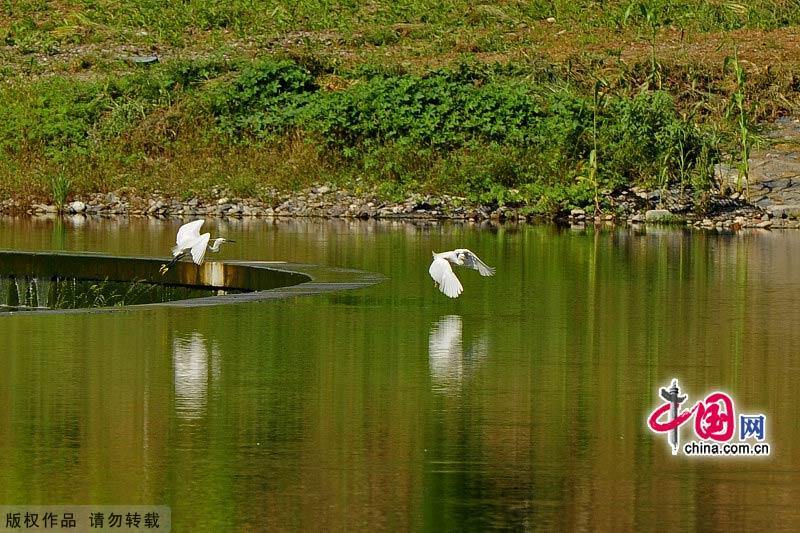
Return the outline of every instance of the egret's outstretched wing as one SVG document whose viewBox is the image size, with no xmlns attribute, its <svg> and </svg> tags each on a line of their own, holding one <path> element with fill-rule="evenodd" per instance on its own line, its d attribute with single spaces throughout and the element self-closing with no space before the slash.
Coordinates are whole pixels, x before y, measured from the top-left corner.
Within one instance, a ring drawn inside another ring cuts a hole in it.
<svg viewBox="0 0 800 533">
<path fill-rule="evenodd" d="M 192 244 L 191 249 L 191 253 L 194 264 L 200 265 L 203 261 L 206 251 L 207 247 L 210 237 L 210 233 L 206 233 L 199 236 L 197 240 Z"/>
<path fill-rule="evenodd" d="M 178 229 L 176 240 L 176 248 L 183 250 L 192 246 L 195 241 L 200 237 L 200 229 L 204 222 L 201 218 L 200 220 L 196 220 L 183 225 Z"/>
<path fill-rule="evenodd" d="M 495 274 L 495 268 L 490 267 L 477 257 L 474 253 L 467 249 L 458 249 L 454 251 L 463 261 L 465 266 L 476 270 L 483 276 L 491 276 Z"/>
<path fill-rule="evenodd" d="M 445 258 L 438 257 L 434 258 L 429 268 L 429 273 L 435 282 L 439 285 L 439 289 L 447 296 L 451 298 L 456 298 L 463 292 L 463 288 L 460 282 L 453 272 L 449 262 Z"/>
</svg>

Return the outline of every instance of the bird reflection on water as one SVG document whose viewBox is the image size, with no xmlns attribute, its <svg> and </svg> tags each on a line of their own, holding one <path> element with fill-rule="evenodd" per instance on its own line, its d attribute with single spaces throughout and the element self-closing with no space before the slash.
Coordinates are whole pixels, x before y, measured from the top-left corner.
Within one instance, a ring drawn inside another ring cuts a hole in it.
<svg viewBox="0 0 800 533">
<path fill-rule="evenodd" d="M 207 342 L 199 332 L 194 332 L 187 338 L 176 337 L 173 341 L 173 359 L 176 414 L 182 418 L 191 419 L 203 417 L 206 411 L 208 386 L 219 378 L 220 366 L 220 356 L 218 348 L 212 345 L 210 350 Z"/>
<path fill-rule="evenodd" d="M 488 344 L 485 337 L 481 336 L 473 339 L 465 351 L 464 347 L 462 318 L 458 315 L 448 315 L 443 317 L 432 326 L 429 336 L 429 364 L 431 378 L 434 390 L 449 391 L 457 389 L 465 378 L 486 358 L 488 350 Z"/>
</svg>

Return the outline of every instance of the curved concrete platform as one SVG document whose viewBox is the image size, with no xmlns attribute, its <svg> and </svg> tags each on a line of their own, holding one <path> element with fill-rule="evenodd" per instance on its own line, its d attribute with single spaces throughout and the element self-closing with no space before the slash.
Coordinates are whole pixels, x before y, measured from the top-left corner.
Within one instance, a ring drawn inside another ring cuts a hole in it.
<svg viewBox="0 0 800 533">
<path fill-rule="evenodd" d="M 179 262 L 163 277 L 158 270 L 167 259 L 117 256 L 88 253 L 56 252 L 31 252 L 0 250 L 0 276 L 73 278 L 78 280 L 131 282 L 136 281 L 164 285 L 214 290 L 221 289 L 244 291 L 240 293 L 135 305 L 74 309 L 18 310 L 0 315 L 89 312 L 103 312 L 162 307 L 196 307 L 268 300 L 363 288 L 379 283 L 386 278 L 380 274 L 351 269 L 330 268 L 317 265 L 270 261 L 207 261 L 198 266 L 190 262 Z"/>
</svg>

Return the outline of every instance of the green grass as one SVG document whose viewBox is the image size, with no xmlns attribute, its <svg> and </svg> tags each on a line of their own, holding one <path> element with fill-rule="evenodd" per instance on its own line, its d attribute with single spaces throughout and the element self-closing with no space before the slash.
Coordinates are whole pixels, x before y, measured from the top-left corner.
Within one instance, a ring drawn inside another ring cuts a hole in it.
<svg viewBox="0 0 800 533">
<path fill-rule="evenodd" d="M 102 42 L 106 40 L 177 45 L 184 45 L 199 34 L 207 34 L 208 38 L 268 36 L 297 31 L 335 31 L 346 39 L 359 39 L 378 46 L 396 42 L 402 36 L 394 26 L 401 24 L 420 25 L 414 30 L 426 38 L 438 31 L 478 28 L 500 33 L 552 17 L 563 27 L 603 27 L 616 28 L 629 21 L 648 28 L 651 24 L 670 25 L 694 31 L 714 31 L 744 28 L 770 29 L 800 22 L 800 11 L 795 0 L 766 0 L 746 2 L 726 2 L 655 0 L 632 2 L 641 8 L 630 11 L 631 1 L 590 2 L 542 1 L 520 2 L 500 1 L 477 3 L 464 0 L 437 1 L 425 0 L 406 0 L 395 2 L 360 2 L 328 0 L 308 0 L 300 2 L 241 0 L 196 0 L 185 2 L 165 2 L 161 0 L 75 0 L 70 2 L 41 0 L 4 0 L 1 5 L 4 18 L 9 22 L 4 37 L 7 43 L 27 49 L 57 48 L 61 44 Z"/>
<path fill-rule="evenodd" d="M 78 192 L 121 186 L 184 192 L 189 180 L 192 193 L 207 195 L 210 188 L 224 183 L 240 194 L 255 195 L 277 181 L 281 186 L 297 186 L 337 177 L 349 185 L 374 186 L 387 196 L 400 196 L 419 189 L 459 194 L 484 202 L 512 202 L 539 206 L 538 196 L 552 187 L 557 200 L 552 207 L 563 208 L 570 190 L 581 203 L 585 191 L 649 182 L 663 169 L 674 179 L 682 172 L 707 172 L 708 168 L 697 164 L 699 155 L 716 153 L 702 127 L 681 117 L 670 94 L 660 91 L 608 93 L 601 107 L 577 85 L 539 73 L 506 66 L 465 65 L 421 75 L 371 72 L 366 77 L 352 72 L 348 87 L 333 91 L 322 88 L 311 70 L 295 62 L 267 60 L 246 64 L 195 62 L 169 64 L 131 75 L 86 81 L 57 76 L 2 87 L 0 96 L 11 104 L 0 110 L 0 148 L 17 167 L 29 164 L 32 175 L 57 173 Z M 580 180 L 587 164 L 595 164 L 591 187 Z M 669 154 L 678 140 L 683 143 L 681 166 Z M 312 163 L 290 178 L 292 167 L 301 168 L 292 152 Z M 183 171 L 185 177 L 173 183 L 172 174 Z M 267 164 L 261 170 L 251 167 L 253 160 Z"/>
<path fill-rule="evenodd" d="M 800 23 L 798 0 L 738 3 L 658 0 L 629 2 L 422 2 L 369 3 L 328 1 L 276 2 L 197 0 L 188 2 L 84 0 L 80 1 L 0 1 L 0 37 L 7 46 L 0 54 L 0 146 L 0 194 L 57 197 L 126 187 L 178 196 L 209 196 L 216 187 L 237 195 L 266 197 L 272 189 L 294 189 L 323 180 L 397 199 L 412 192 L 452 193 L 477 201 L 517 204 L 538 213 L 601 203 L 603 192 L 625 185 L 677 183 L 700 192 L 711 186 L 712 164 L 742 150 L 742 125 L 796 110 L 800 92 L 795 63 L 788 61 L 762 66 L 743 60 L 737 63 L 747 74 L 747 91 L 725 71 L 724 57 L 732 54 L 736 40 L 753 32 L 754 43 L 769 42 L 769 50 L 791 50 L 792 40 L 767 31 Z M 162 63 L 137 67 L 127 57 L 152 51 L 162 54 Z M 725 119 L 732 106 L 738 111 L 736 121 Z"/>
<path fill-rule="evenodd" d="M 728 111 L 728 116 L 735 116 L 734 122 L 737 133 L 737 138 L 739 149 L 738 173 L 736 186 L 739 193 L 746 192 L 749 176 L 749 160 L 751 149 L 751 136 L 749 120 L 751 113 L 746 107 L 746 74 L 738 58 L 738 50 L 735 50 L 734 55 L 726 60 L 726 67 L 730 67 L 730 70 L 735 78 L 736 86 L 731 98 L 731 105 Z"/>
</svg>

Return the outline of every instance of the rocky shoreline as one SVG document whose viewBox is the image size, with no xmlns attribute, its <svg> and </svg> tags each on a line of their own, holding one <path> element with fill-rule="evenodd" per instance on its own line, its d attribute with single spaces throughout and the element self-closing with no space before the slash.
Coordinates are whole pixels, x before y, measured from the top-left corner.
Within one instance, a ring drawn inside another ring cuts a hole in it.
<svg viewBox="0 0 800 533">
<path fill-rule="evenodd" d="M 413 194 L 401 201 L 388 201 L 375 194 L 348 191 L 330 184 L 320 184 L 297 192 L 265 191 L 262 199 L 238 198 L 222 187 L 214 188 L 208 198 L 193 197 L 185 199 L 170 198 L 158 193 L 142 194 L 132 188 L 122 188 L 113 192 L 76 196 L 66 205 L 41 204 L 35 197 L 0 200 L 0 214 L 39 217 L 54 217 L 63 214 L 92 217 L 131 217 L 178 218 L 199 217 L 270 218 L 313 217 L 317 218 L 484 221 L 507 222 L 543 222 L 551 219 L 534 214 L 522 204 L 477 204 L 459 196 Z M 600 191 L 607 207 L 597 215 L 581 208 L 563 212 L 554 217 L 556 222 L 580 227 L 590 224 L 676 224 L 717 231 L 734 231 L 744 228 L 800 228 L 800 119 L 784 117 L 768 127 L 769 149 L 751 155 L 749 180 L 742 193 L 723 194 L 710 192 L 698 195 L 675 186 L 668 189 L 623 188 L 613 191 Z M 738 190 L 738 170 L 729 164 L 719 163 L 715 169 L 715 181 L 722 190 Z"/>
<path fill-rule="evenodd" d="M 522 205 L 474 205 L 462 197 L 446 195 L 438 196 L 415 194 L 400 202 L 388 202 L 369 194 L 359 195 L 328 185 L 320 185 L 293 193 L 270 192 L 270 201 L 228 196 L 222 191 L 215 191 L 212 199 L 191 198 L 182 200 L 152 194 L 144 196 L 125 188 L 109 193 L 97 193 L 76 198 L 62 206 L 10 199 L 0 202 L 0 214 L 20 214 L 35 217 L 53 217 L 66 214 L 94 217 L 116 217 L 120 216 L 166 218 L 181 217 L 233 217 L 237 218 L 306 217 L 364 219 L 448 220 L 514 222 L 542 222 L 542 216 L 530 215 Z M 689 192 L 674 188 L 667 190 L 647 190 L 634 187 L 605 193 L 604 198 L 610 206 L 596 216 L 579 208 L 556 216 L 555 221 L 577 226 L 592 224 L 678 224 L 701 228 L 733 231 L 743 228 L 800 228 L 800 205 L 772 205 L 765 208 L 750 202 L 736 194 L 728 196 L 706 195 L 701 206 Z"/>
</svg>

